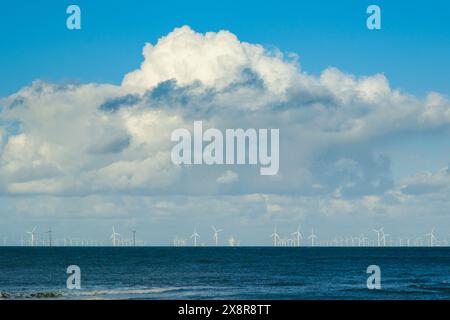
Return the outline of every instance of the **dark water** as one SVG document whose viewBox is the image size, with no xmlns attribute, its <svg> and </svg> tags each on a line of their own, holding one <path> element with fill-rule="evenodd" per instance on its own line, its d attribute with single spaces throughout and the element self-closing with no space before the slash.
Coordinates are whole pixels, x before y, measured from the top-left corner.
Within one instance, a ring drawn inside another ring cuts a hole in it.
<svg viewBox="0 0 450 320">
<path fill-rule="evenodd" d="M 30 248 L 0 248 L 0 298 L 7 299 L 230 299 L 450 299 L 450 248 Z M 373 264 L 381 266 L 382 291 L 368 290 L 366 286 L 367 277 L 366 268 Z M 66 268 L 70 265 L 78 265 L 81 269 L 81 291 L 66 290 Z"/>
</svg>

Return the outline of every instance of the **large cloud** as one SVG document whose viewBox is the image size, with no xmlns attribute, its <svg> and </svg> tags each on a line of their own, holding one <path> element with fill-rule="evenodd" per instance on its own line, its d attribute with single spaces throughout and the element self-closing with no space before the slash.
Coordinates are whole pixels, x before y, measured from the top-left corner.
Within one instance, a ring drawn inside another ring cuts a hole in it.
<svg viewBox="0 0 450 320">
<path fill-rule="evenodd" d="M 156 45 L 146 44 L 143 51 L 144 59 L 140 69 L 130 73 L 124 77 L 123 85 L 147 89 L 156 86 L 160 83 L 168 80 L 175 79 L 179 85 L 183 86 L 199 81 L 205 86 L 215 89 L 223 89 L 229 86 L 242 81 L 245 71 L 250 70 L 257 77 L 263 80 L 268 90 L 279 93 L 283 92 L 290 87 L 297 74 L 297 69 L 295 61 L 291 63 L 286 62 L 280 52 L 276 52 L 271 55 L 261 45 L 254 45 L 239 41 L 235 35 L 227 31 L 211 32 L 204 34 L 197 33 L 186 26 L 175 30 L 167 36 L 160 39 Z"/>
<path fill-rule="evenodd" d="M 182 27 L 160 39 L 156 45 L 147 44 L 143 50 L 144 60 L 140 68 L 127 74 L 120 86 L 106 84 L 58 85 L 39 81 L 0 101 L 0 189 L 3 194 L 34 194 L 79 195 L 108 193 L 154 195 L 278 194 L 282 195 L 327 196 L 333 199 L 358 198 L 374 205 L 373 197 L 382 196 L 399 189 L 392 176 L 388 155 L 378 153 L 371 147 L 373 143 L 403 132 L 421 132 L 447 127 L 450 123 L 450 103 L 446 96 L 431 92 L 424 100 L 393 89 L 383 74 L 359 78 L 330 67 L 317 77 L 302 73 L 295 55 L 269 51 L 261 46 L 238 41 L 236 36 L 227 31 L 199 34 L 187 27 Z M 194 120 L 204 120 L 204 127 L 229 128 L 279 128 L 281 137 L 280 172 L 276 177 L 261 177 L 257 168 L 244 166 L 229 167 L 225 166 L 178 168 L 170 160 L 171 143 L 170 134 L 176 128 L 191 128 Z M 345 209 L 344 202 L 333 202 L 334 207 Z"/>
</svg>

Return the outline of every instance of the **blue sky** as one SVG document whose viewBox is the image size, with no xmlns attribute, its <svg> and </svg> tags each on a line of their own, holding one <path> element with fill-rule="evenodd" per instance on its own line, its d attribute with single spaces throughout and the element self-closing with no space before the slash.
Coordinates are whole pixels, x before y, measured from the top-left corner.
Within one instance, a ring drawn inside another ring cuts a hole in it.
<svg viewBox="0 0 450 320">
<path fill-rule="evenodd" d="M 73 2 L 53 0 L 36 2 L 4 1 L 0 8 L 0 233 L 16 240 L 23 231 L 36 225 L 41 232 L 50 227 L 69 236 L 107 239 L 113 224 L 121 234 L 129 234 L 132 229 L 148 230 L 145 238 L 153 244 L 167 244 L 173 235 L 186 236 L 196 224 L 202 234 L 210 234 L 210 224 L 225 228 L 225 237 L 234 233 L 247 244 L 271 244 L 268 235 L 276 223 L 286 234 L 299 222 L 307 229 L 318 226 L 319 236 L 326 237 L 365 231 L 383 225 L 391 232 L 401 235 L 422 234 L 433 226 L 441 226 L 440 238 L 448 234 L 450 205 L 450 80 L 450 3 L 446 1 L 243 1 L 230 3 L 217 1 L 76 1 L 82 12 L 82 30 L 70 31 L 66 28 L 66 8 Z M 207 126 L 277 127 L 281 129 L 281 164 L 279 177 L 261 178 L 251 168 L 219 167 L 178 170 L 165 158 L 170 148 L 170 132 L 178 126 L 191 126 L 191 119 L 204 120 Z M 366 28 L 366 7 L 374 3 L 382 9 L 382 30 L 372 32 Z M 301 72 L 296 64 L 286 57 L 289 52 L 297 54 Z M 116 111 L 101 110 L 100 106 L 111 103 L 118 106 Z M 282 57 L 271 55 L 275 48 L 286 54 Z M 222 183 L 228 175 L 234 180 Z M 191 87 L 198 80 L 201 88 Z"/>
<path fill-rule="evenodd" d="M 327 1 L 241 1 L 237 2 L 209 1 L 142 1 L 138 0 L 120 1 L 75 1 L 82 9 L 83 29 L 79 32 L 70 32 L 65 28 L 66 10 L 71 1 L 3 1 L 1 6 L 0 33 L 1 40 L 0 63 L 0 95 L 10 94 L 37 78 L 54 81 L 104 82 L 119 83 L 124 73 L 137 67 L 141 60 L 142 44 L 148 41 L 153 42 L 177 26 L 188 25 L 200 32 L 215 31 L 226 29 L 238 35 L 241 40 L 276 47 L 283 51 L 291 51 L 300 54 L 304 72 L 318 73 L 328 66 L 335 66 L 355 75 L 368 75 L 384 71 L 393 86 L 422 95 L 430 90 L 448 93 L 450 88 L 448 73 L 450 66 L 450 27 L 448 23 L 450 8 L 448 1 L 363 1 L 359 0 Z M 366 7 L 373 2 L 382 7 L 382 31 L 370 31 L 365 27 Z"/>
</svg>

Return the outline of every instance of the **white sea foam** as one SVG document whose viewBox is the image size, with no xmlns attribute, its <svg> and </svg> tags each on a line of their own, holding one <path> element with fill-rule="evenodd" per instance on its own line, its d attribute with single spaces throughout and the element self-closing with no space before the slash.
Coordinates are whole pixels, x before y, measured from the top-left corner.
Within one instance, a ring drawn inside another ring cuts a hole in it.
<svg viewBox="0 0 450 320">
<path fill-rule="evenodd" d="M 138 296 L 155 295 L 179 290 L 183 288 L 170 287 L 166 288 L 146 288 L 134 289 L 130 288 L 107 290 L 98 290 L 66 291 L 44 291 L 22 292 L 0 292 L 0 300 L 9 299 L 65 299 L 75 298 L 76 299 L 102 299 L 115 298 L 113 299 L 122 298 L 132 298 Z"/>
</svg>

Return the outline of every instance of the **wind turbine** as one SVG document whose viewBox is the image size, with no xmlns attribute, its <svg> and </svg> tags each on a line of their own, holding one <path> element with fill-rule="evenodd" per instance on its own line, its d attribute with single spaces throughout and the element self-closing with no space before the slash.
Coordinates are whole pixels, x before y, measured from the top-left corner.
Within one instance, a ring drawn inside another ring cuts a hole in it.
<svg viewBox="0 0 450 320">
<path fill-rule="evenodd" d="M 201 236 L 197 233 L 196 228 L 195 226 L 194 231 L 195 232 L 191 235 L 191 239 L 192 237 L 194 240 L 194 247 L 197 247 L 197 241 L 200 237 Z"/>
<path fill-rule="evenodd" d="M 378 248 L 379 246 L 380 248 L 382 239 L 381 234 L 383 233 L 383 229 L 385 228 L 380 228 L 379 230 L 373 229 L 374 232 L 377 233 L 377 238 Z"/>
<path fill-rule="evenodd" d="M 434 232 L 435 228 L 433 227 L 431 232 L 427 234 L 425 234 L 425 236 L 429 236 L 430 238 L 430 247 L 433 247 L 435 243 L 436 238 L 434 234 Z"/>
<path fill-rule="evenodd" d="M 348 247 L 350 243 L 350 238 L 346 237 L 345 241 L 345 245 Z"/>
<path fill-rule="evenodd" d="M 300 246 L 300 240 L 303 238 L 301 232 L 300 233 L 301 225 L 299 225 L 296 231 L 297 232 L 292 233 L 291 235 L 295 236 L 297 248 L 298 247 Z"/>
<path fill-rule="evenodd" d="M 212 226 L 212 228 L 214 232 L 213 241 L 215 242 L 215 246 L 218 246 L 219 238 L 219 233 L 223 231 L 223 229 L 216 229 L 215 226 Z"/>
<path fill-rule="evenodd" d="M 275 225 L 274 230 L 274 232 L 270 237 L 274 239 L 274 246 L 276 247 L 278 243 L 277 240 L 281 239 L 280 238 L 277 232 L 277 229 Z"/>
<path fill-rule="evenodd" d="M 118 239 L 119 236 L 120 238 L 120 234 L 116 233 L 115 230 L 114 226 L 113 225 L 112 230 L 113 232 L 110 238 L 111 239 L 112 239 L 113 246 L 116 246 Z"/>
<path fill-rule="evenodd" d="M 311 230 L 311 235 L 307 238 L 311 240 L 311 246 L 313 247 L 315 243 L 315 239 L 319 238 L 314 234 L 314 229 Z"/>
<path fill-rule="evenodd" d="M 368 240 L 362 232 L 359 239 L 359 246 L 365 246 L 367 240 Z"/>
<path fill-rule="evenodd" d="M 35 234 L 36 228 L 35 226 L 32 230 L 32 231 L 27 232 L 28 235 L 29 233 L 31 237 L 31 241 L 30 243 L 32 247 L 34 246 L 35 242 Z"/>
<path fill-rule="evenodd" d="M 132 231 L 133 235 L 133 245 L 135 248 L 136 244 L 136 230 L 134 230 Z"/>
<path fill-rule="evenodd" d="M 382 237 L 383 245 L 385 248 L 387 241 L 387 237 L 390 237 L 390 234 L 385 234 L 383 230 L 381 231 L 382 233 Z"/>
<path fill-rule="evenodd" d="M 407 238 L 406 243 L 407 243 L 407 247 L 410 247 L 411 243 L 411 239 L 409 238 Z"/>
<path fill-rule="evenodd" d="M 421 237 L 417 237 L 415 241 L 416 242 L 416 246 L 422 246 L 423 244 Z"/>
<path fill-rule="evenodd" d="M 51 228 L 45 233 L 48 233 L 49 237 L 49 246 L 52 247 L 52 232 Z"/>
</svg>

